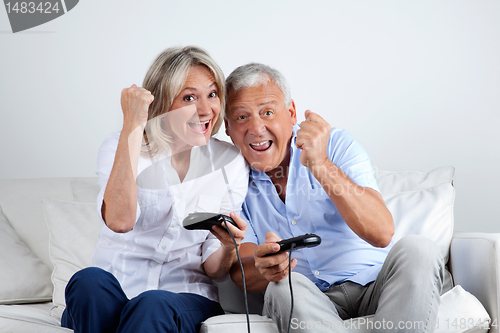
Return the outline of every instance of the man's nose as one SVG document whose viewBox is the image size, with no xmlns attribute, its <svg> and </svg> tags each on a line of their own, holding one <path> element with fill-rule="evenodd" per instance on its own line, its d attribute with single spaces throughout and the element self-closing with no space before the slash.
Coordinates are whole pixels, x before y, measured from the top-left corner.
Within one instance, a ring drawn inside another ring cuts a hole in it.
<svg viewBox="0 0 500 333">
<path fill-rule="evenodd" d="M 251 117 L 250 120 L 248 130 L 250 134 L 257 136 L 259 136 L 265 132 L 266 128 L 263 120 L 259 117 Z"/>
</svg>

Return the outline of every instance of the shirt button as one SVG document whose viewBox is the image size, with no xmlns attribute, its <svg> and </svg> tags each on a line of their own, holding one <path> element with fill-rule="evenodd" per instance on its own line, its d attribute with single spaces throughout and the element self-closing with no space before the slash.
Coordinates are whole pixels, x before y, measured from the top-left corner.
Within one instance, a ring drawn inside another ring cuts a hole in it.
<svg viewBox="0 0 500 333">
<path fill-rule="evenodd" d="M 317 276 L 321 273 L 317 270 L 315 270 L 314 274 Z"/>
<path fill-rule="evenodd" d="M 164 251 L 166 249 L 166 245 L 164 245 L 161 247 Z"/>
<path fill-rule="evenodd" d="M 296 220 L 293 220 L 292 223 L 292 225 L 296 225 L 297 224 Z"/>
</svg>

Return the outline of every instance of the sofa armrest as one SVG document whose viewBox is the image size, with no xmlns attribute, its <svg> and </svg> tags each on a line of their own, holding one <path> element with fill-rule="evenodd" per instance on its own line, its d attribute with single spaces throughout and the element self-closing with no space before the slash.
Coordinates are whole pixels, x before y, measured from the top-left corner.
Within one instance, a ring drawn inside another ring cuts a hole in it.
<svg viewBox="0 0 500 333">
<path fill-rule="evenodd" d="M 466 290 L 475 296 L 483 305 L 491 317 L 492 323 L 489 333 L 500 333 L 499 325 L 500 315 L 500 233 L 455 233 L 452 239 L 450 251 L 449 267 L 456 285 L 460 285 Z"/>
</svg>

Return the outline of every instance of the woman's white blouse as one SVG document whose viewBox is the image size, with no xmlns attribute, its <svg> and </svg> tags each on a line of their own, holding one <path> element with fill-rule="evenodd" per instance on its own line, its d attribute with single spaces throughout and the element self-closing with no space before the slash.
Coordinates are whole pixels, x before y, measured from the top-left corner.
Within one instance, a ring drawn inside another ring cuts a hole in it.
<svg viewBox="0 0 500 333">
<path fill-rule="evenodd" d="M 93 264 L 111 273 L 117 278 L 128 298 L 132 298 L 147 290 L 166 290 L 179 293 L 183 292 L 199 294 L 215 301 L 218 300 L 217 288 L 205 274 L 201 264 L 221 246 L 219 240 L 208 231 L 201 230 L 191 231 L 183 228 L 182 221 L 188 214 L 196 211 L 220 213 L 239 212 L 247 191 L 249 169 L 240 152 L 232 144 L 211 138 L 208 145 L 192 148 L 191 153 L 190 167 L 183 182 L 179 181 L 177 174 L 170 164 L 170 158 L 160 154 L 152 158 L 140 157 L 138 168 L 138 201 L 135 227 L 130 231 L 122 234 L 113 232 L 104 224 L 94 253 Z M 100 217 L 104 192 L 114 161 L 120 133 L 116 132 L 106 138 L 99 150 L 97 172 L 101 189 L 97 199 L 98 213 Z"/>
</svg>

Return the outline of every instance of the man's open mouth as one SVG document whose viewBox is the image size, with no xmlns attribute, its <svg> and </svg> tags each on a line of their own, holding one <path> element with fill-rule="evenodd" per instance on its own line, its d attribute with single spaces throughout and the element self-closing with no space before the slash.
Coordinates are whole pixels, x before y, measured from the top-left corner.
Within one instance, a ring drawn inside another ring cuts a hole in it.
<svg viewBox="0 0 500 333">
<path fill-rule="evenodd" d="M 211 119 L 209 119 L 209 120 L 197 122 L 188 122 L 188 127 L 194 132 L 198 134 L 204 134 L 207 132 L 210 125 Z"/>
<path fill-rule="evenodd" d="M 268 150 L 271 146 L 273 142 L 274 141 L 269 140 L 265 140 L 267 141 L 264 141 L 256 143 L 250 143 L 250 147 L 254 150 L 259 152 Z"/>
</svg>

